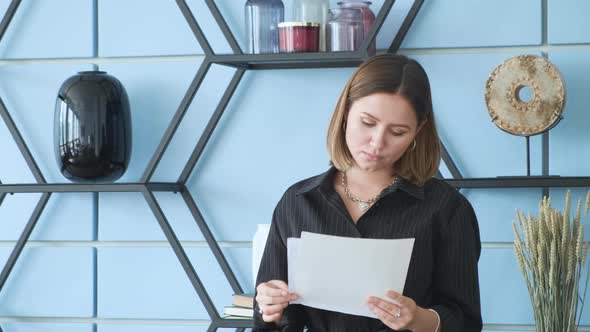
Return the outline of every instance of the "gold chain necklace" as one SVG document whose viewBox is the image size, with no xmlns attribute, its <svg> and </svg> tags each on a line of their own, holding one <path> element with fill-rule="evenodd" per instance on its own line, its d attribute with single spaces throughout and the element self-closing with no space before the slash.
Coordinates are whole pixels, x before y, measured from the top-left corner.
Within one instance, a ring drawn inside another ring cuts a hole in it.
<svg viewBox="0 0 590 332">
<path fill-rule="evenodd" d="M 351 200 L 357 203 L 358 208 L 360 209 L 362 213 L 366 212 L 372 203 L 378 200 L 382 193 L 380 193 L 372 197 L 367 200 L 363 200 L 352 195 L 348 186 L 347 180 L 345 172 L 342 172 L 342 185 L 347 196 Z M 390 186 L 394 184 L 397 180 L 397 176 L 393 176 L 392 182 L 388 185 Z"/>
</svg>

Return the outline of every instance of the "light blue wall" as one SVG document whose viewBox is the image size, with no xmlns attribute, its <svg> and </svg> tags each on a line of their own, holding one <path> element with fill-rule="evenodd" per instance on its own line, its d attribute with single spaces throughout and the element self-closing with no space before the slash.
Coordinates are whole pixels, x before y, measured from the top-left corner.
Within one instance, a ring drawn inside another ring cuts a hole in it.
<svg viewBox="0 0 590 332">
<path fill-rule="evenodd" d="M 0 296 L 0 325 L 7 332 L 56 331 L 206 331 L 208 317 L 143 198 L 137 193 L 100 193 L 96 201 L 91 194 L 53 194 L 30 240 Z M 65 182 L 53 161 L 52 134 L 53 105 L 57 90 L 65 78 L 95 65 L 119 78 L 127 89 L 132 107 L 133 153 L 129 171 L 117 182 L 137 182 L 203 59 L 201 49 L 173 0 L 50 0 L 24 0 L 0 45 L 0 94 L 48 182 Z M 590 39 L 587 15 L 590 6 L 586 0 L 444 0 L 426 0 L 400 51 L 421 61 L 431 78 L 435 110 L 441 138 L 465 177 L 521 176 L 526 172 L 525 139 L 506 134 L 491 124 L 483 99 L 483 88 L 491 70 L 507 58 L 518 54 L 546 52 L 566 79 L 568 99 L 564 118 L 550 134 L 550 174 L 590 176 L 588 140 L 587 79 L 590 73 Z M 268 223 L 277 200 L 290 183 L 326 170 L 328 160 L 324 145 L 326 128 L 337 97 L 353 69 L 247 71 L 187 185 L 245 290 L 253 290 L 250 264 L 251 242 L 257 223 Z M 483 248 L 480 264 L 482 307 L 486 330 L 530 331 L 533 321 L 528 296 L 511 248 L 514 209 L 535 212 L 541 189 L 473 189 L 463 191 L 478 212 Z M 232 76 L 233 69 L 213 65 L 154 176 L 154 181 L 175 181 Z M 169 192 L 155 195 L 219 309 L 230 303 L 232 291 L 181 198 Z M 0 208 L 0 264 L 4 264 L 38 200 L 39 194 L 8 195 Z M 4 124 L 0 124 L 0 180 L 4 183 L 30 183 L 34 180 Z M 202 0 L 187 1 L 217 53 L 231 52 Z M 378 37 L 378 47 L 386 48 L 410 5 L 410 0 L 398 0 Z M 216 0 L 227 21 L 243 46 L 243 1 Z M 541 175 L 541 139 L 531 138 L 532 173 Z M 551 190 L 556 206 L 562 205 L 563 190 Z M 586 308 L 581 322 L 590 330 L 590 309 Z M 10 0 L 0 0 L 0 16 L 5 12 Z M 574 199 L 584 196 L 587 188 L 574 190 Z M 292 0 L 284 0 L 288 20 Z M 376 0 L 372 7 L 376 11 L 384 1 Z"/>
</svg>

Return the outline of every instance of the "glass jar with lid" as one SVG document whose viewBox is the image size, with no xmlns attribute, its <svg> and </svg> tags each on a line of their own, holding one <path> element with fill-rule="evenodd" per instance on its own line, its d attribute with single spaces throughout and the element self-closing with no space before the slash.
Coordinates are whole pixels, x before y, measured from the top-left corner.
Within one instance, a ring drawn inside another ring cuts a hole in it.
<svg viewBox="0 0 590 332">
<path fill-rule="evenodd" d="M 364 38 L 367 38 L 372 27 L 375 21 L 375 15 L 369 6 L 372 4 L 370 1 L 358 0 L 342 0 L 337 3 L 340 8 L 352 8 L 360 10 L 364 28 Z M 369 55 L 374 55 L 376 52 L 376 44 L 374 40 L 370 45 L 368 51 Z"/>
<path fill-rule="evenodd" d="M 320 51 L 326 51 L 325 30 L 328 16 L 329 4 L 329 0 L 294 0 L 293 5 L 293 21 L 301 22 L 318 23 L 320 24 Z"/>
<path fill-rule="evenodd" d="M 364 27 L 362 19 L 362 14 L 359 9 L 351 8 L 335 8 L 329 10 L 329 16 L 326 28 L 326 47 L 327 51 L 355 51 L 359 49 L 364 39 Z"/>
<path fill-rule="evenodd" d="M 319 36 L 320 24 L 315 22 L 281 22 L 279 25 L 279 36 L 280 52 L 284 53 L 301 52 L 319 52 Z"/>
<path fill-rule="evenodd" d="M 279 41 L 278 24 L 284 20 L 284 6 L 282 0 L 247 0 L 245 4 L 245 24 L 247 48 L 247 52 L 252 54 L 267 53 L 279 53 Z"/>
</svg>

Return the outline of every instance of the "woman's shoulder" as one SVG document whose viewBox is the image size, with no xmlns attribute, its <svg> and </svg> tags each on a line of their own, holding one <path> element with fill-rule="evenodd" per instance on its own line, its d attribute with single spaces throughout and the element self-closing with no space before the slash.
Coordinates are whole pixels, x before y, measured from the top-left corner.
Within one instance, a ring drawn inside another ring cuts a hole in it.
<svg viewBox="0 0 590 332">
<path fill-rule="evenodd" d="M 284 192 L 277 203 L 277 207 L 279 210 L 285 207 L 293 208 L 294 204 L 298 204 L 302 201 L 301 198 L 305 194 L 313 191 L 321 185 L 326 181 L 327 181 L 326 176 L 329 176 L 329 171 L 321 174 L 316 175 L 297 181 L 289 186 Z"/>
<path fill-rule="evenodd" d="M 433 191 L 439 193 L 455 194 L 455 193 L 459 194 L 458 189 L 449 184 L 445 181 L 444 180 L 433 177 L 428 180 L 425 183 L 423 187 L 425 192 L 429 191 Z"/>
<path fill-rule="evenodd" d="M 457 205 L 462 204 L 466 204 L 470 205 L 468 199 L 455 187 L 451 185 L 447 182 L 443 180 L 433 177 L 426 182 L 423 187 L 425 197 L 438 198 L 436 199 L 445 198 L 448 204 L 453 204 Z"/>
<path fill-rule="evenodd" d="M 331 181 L 331 177 L 334 171 L 331 169 L 324 172 L 298 181 L 289 186 L 285 192 L 285 196 L 297 196 L 303 193 L 311 191 L 319 187 L 327 181 Z"/>
</svg>

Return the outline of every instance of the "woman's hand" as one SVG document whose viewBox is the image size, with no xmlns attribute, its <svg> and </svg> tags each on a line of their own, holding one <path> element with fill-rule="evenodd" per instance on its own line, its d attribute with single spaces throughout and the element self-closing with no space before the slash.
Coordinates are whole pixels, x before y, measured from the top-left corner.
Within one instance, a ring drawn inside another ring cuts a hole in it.
<svg viewBox="0 0 590 332">
<path fill-rule="evenodd" d="M 280 321 L 284 309 L 288 306 L 289 302 L 299 298 L 297 294 L 293 293 L 289 293 L 288 286 L 283 280 L 272 280 L 267 282 L 261 283 L 257 286 L 257 294 L 256 299 L 264 322 L 276 322 Z"/>
<path fill-rule="evenodd" d="M 391 290 L 386 292 L 386 296 L 392 300 L 390 302 L 374 296 L 370 296 L 367 301 L 369 309 L 386 325 L 390 328 L 396 330 L 413 330 L 414 321 L 418 313 L 419 308 L 416 304 L 415 301 L 396 292 Z"/>
</svg>

